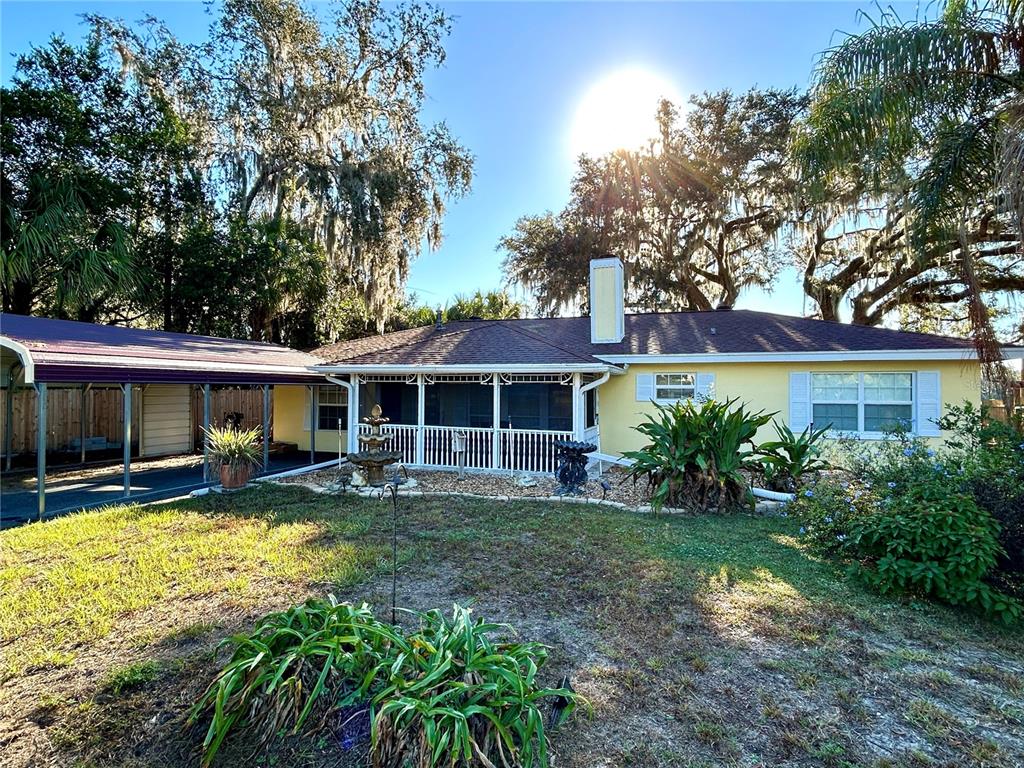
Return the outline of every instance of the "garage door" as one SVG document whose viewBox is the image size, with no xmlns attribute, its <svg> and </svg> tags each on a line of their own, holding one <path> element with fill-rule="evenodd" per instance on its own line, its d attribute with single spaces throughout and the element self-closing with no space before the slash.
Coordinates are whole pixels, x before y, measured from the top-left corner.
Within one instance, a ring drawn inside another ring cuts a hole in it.
<svg viewBox="0 0 1024 768">
<path fill-rule="evenodd" d="M 143 396 L 142 444 L 141 451 L 143 456 L 156 456 L 191 452 L 191 428 L 190 389 L 189 385 L 150 385 L 145 388 Z"/>
</svg>

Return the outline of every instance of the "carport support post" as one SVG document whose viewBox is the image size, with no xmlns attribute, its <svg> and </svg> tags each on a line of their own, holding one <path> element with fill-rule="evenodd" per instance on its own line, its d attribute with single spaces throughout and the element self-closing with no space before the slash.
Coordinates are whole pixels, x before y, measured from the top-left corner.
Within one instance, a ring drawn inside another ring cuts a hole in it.
<svg viewBox="0 0 1024 768">
<path fill-rule="evenodd" d="M 123 400 L 123 420 L 124 424 L 123 445 L 123 474 L 124 496 L 129 498 L 131 491 L 131 469 L 130 465 L 131 457 L 132 415 L 132 387 L 130 383 L 122 384 Z"/>
<path fill-rule="evenodd" d="M 15 371 L 18 363 L 15 363 L 10 366 L 8 373 L 8 385 L 6 390 L 5 409 L 4 447 L 5 463 L 5 471 L 10 471 L 12 464 L 13 434 L 13 403 L 15 392 Z"/>
<path fill-rule="evenodd" d="M 203 387 L 203 457 L 203 479 L 204 483 L 209 483 L 209 443 L 207 435 L 210 425 L 210 412 L 211 408 L 210 397 L 210 384 L 204 384 Z"/>
<path fill-rule="evenodd" d="M 37 399 L 37 487 L 38 516 L 41 521 L 45 514 L 45 484 L 47 437 L 47 386 L 45 382 L 36 383 Z"/>
<path fill-rule="evenodd" d="M 269 447 L 270 443 L 269 439 L 270 403 L 270 386 L 264 383 L 263 388 L 262 423 L 263 443 L 263 469 L 265 473 L 269 471 Z"/>
<path fill-rule="evenodd" d="M 314 385 L 310 385 L 310 464 L 315 464 L 316 438 L 316 434 L 318 426 L 317 414 L 318 396 L 318 386 Z"/>
<path fill-rule="evenodd" d="M 89 384 L 83 384 L 80 397 L 80 463 L 84 465 L 86 461 L 87 414 L 88 413 L 87 400 L 87 396 L 90 386 Z"/>
</svg>

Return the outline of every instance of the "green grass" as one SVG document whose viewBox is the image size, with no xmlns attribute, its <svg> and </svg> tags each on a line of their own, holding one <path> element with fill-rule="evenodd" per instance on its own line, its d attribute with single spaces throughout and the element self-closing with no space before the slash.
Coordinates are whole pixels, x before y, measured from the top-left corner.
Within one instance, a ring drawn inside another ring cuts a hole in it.
<svg viewBox="0 0 1024 768">
<path fill-rule="evenodd" d="M 1024 744 L 985 741 L 993 733 L 1012 739 L 1014 714 L 1023 711 L 1024 644 L 1017 632 L 949 608 L 880 597 L 803 549 L 793 521 L 775 517 L 653 517 L 569 504 L 425 498 L 401 500 L 399 604 L 422 609 L 472 601 L 488 619 L 507 621 L 552 647 L 552 670 L 569 673 L 590 702 L 572 729 L 558 736 L 559 764 L 572 768 L 608 758 L 609 765 L 742 765 L 761 760 L 774 765 L 912 765 L 921 757 L 937 764 L 991 764 L 990 755 L 1024 760 Z M 120 733 L 147 733 L 146 765 L 173 764 L 196 748 L 176 719 L 212 677 L 215 644 L 226 635 L 248 629 L 255 616 L 325 592 L 383 607 L 389 598 L 391 509 L 373 499 L 314 495 L 300 488 L 267 488 L 147 507 L 116 507 L 0 532 L 0 626 L 5 682 L 34 703 L 46 692 L 47 733 L 67 763 L 125 764 L 135 745 L 124 744 L 125 760 L 112 760 Z M 333 740 L 303 742 L 267 756 L 264 765 L 334 765 Z M 873 760 L 856 758 L 867 732 L 883 743 L 894 720 L 916 735 Z M 250 755 L 244 749 L 233 756 L 241 765 Z"/>
<path fill-rule="evenodd" d="M 10 643 L 0 673 L 4 678 L 34 668 L 70 664 L 79 645 L 103 638 L 113 630 L 119 618 L 164 602 L 228 591 L 241 598 L 258 591 L 259 582 L 328 582 L 344 586 L 365 578 L 384 557 L 385 547 L 340 540 L 341 536 L 367 532 L 372 515 L 347 515 L 344 521 L 317 521 L 304 518 L 301 507 L 283 510 L 272 505 L 257 516 L 218 513 L 216 505 L 194 500 L 153 507 L 119 506 L 3 531 L 0 567 L 0 642 Z"/>
</svg>

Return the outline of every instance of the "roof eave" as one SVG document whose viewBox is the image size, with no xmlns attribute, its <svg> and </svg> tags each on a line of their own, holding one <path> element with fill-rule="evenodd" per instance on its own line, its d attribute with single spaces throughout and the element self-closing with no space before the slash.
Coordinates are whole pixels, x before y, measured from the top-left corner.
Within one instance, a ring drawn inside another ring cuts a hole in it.
<svg viewBox="0 0 1024 768">
<path fill-rule="evenodd" d="M 687 354 L 622 354 L 594 355 L 600 360 L 613 364 L 646 363 L 745 363 L 768 362 L 828 362 L 910 360 L 977 360 L 977 352 L 972 348 L 954 348 L 950 349 L 907 350 L 851 350 L 788 352 L 699 353 Z M 1003 347 L 1003 355 L 1009 359 L 1024 358 L 1024 347 Z"/>
<path fill-rule="evenodd" d="M 549 373 L 572 372 L 596 372 L 615 371 L 619 369 L 612 364 L 597 361 L 591 363 L 510 364 L 348 364 L 341 362 L 313 366 L 312 370 L 326 374 L 365 373 L 399 374 L 440 373 Z"/>
</svg>

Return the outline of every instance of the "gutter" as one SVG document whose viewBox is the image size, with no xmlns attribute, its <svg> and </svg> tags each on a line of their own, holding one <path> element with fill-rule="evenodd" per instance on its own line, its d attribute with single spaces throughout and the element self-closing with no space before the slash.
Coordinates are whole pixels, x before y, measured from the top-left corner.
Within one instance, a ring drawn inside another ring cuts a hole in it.
<svg viewBox="0 0 1024 768">
<path fill-rule="evenodd" d="M 397 374 L 446 373 L 546 373 L 583 372 L 595 373 L 617 372 L 617 366 L 602 362 L 595 363 L 547 364 L 462 364 L 452 365 L 434 364 L 430 365 L 370 364 L 346 365 L 342 363 L 337 364 L 312 366 L 309 371 L 323 375 L 357 373 Z"/>
<path fill-rule="evenodd" d="M 333 376 L 327 375 L 326 380 L 336 385 L 344 387 L 347 391 L 348 413 L 352 414 L 353 405 L 355 409 L 356 418 L 358 418 L 359 403 L 355 401 L 355 389 L 353 383 Z M 354 441 L 357 430 L 353 428 L 352 419 L 350 414 L 349 423 L 346 429 L 348 445 L 348 450 L 354 452 Z M 338 466 L 341 466 L 343 457 L 341 443 L 339 439 L 339 449 Z"/>
</svg>

